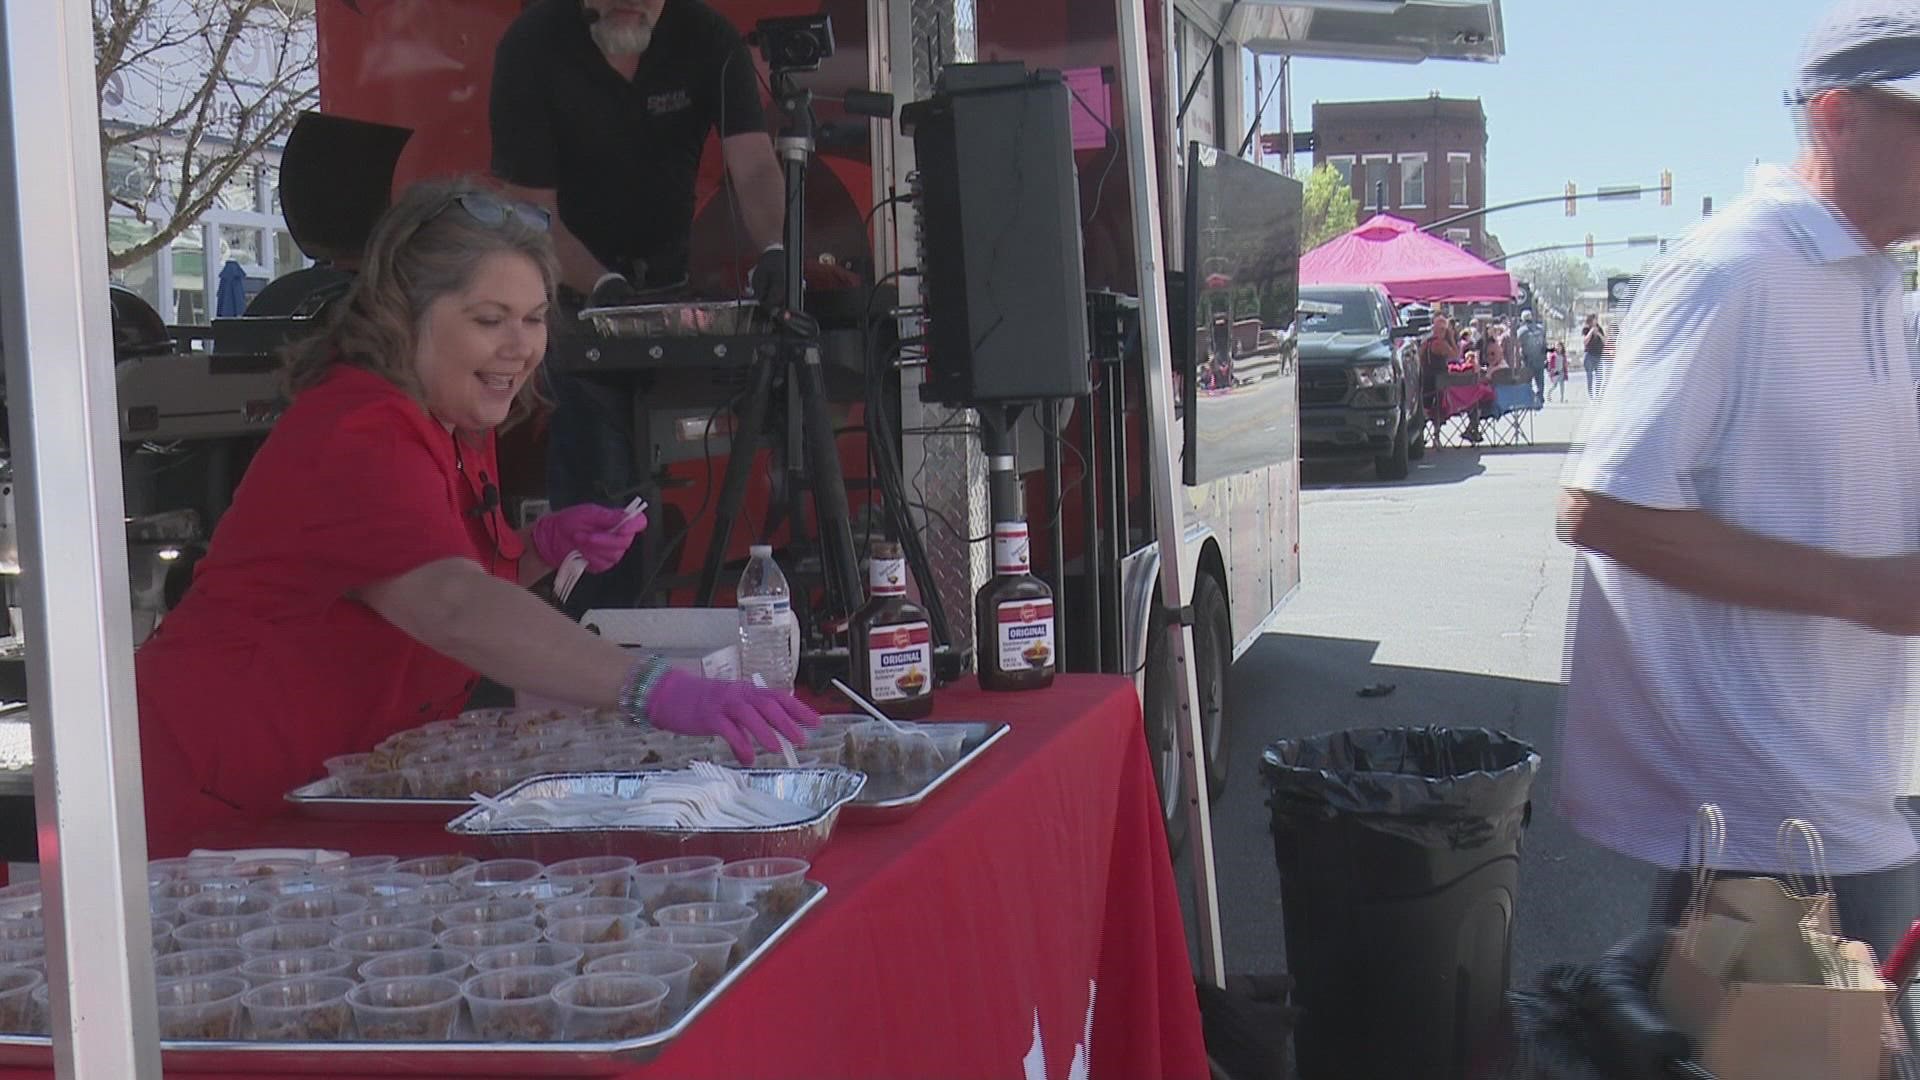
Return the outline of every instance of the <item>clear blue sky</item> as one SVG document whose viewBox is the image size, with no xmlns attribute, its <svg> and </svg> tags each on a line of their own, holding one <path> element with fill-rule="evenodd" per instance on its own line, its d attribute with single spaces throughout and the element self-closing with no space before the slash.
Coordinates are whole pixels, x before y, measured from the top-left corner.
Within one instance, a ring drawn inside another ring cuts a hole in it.
<svg viewBox="0 0 1920 1080">
<path fill-rule="evenodd" d="M 1578 217 L 1568 219 L 1560 203 L 1490 214 L 1487 224 L 1510 253 L 1542 245 L 1655 234 L 1675 237 L 1700 218 L 1702 195 L 1723 206 L 1741 193 L 1753 161 L 1781 163 L 1792 159 L 1796 142 L 1781 92 L 1790 86 L 1801 42 L 1825 9 L 1824 0 L 1612 0 L 1600 4 L 1560 0 L 1507 0 L 1503 5 L 1507 55 L 1494 65 L 1434 61 L 1413 65 L 1301 59 L 1293 65 L 1295 128 L 1310 128 L 1312 102 L 1421 97 L 1436 90 L 1446 97 L 1481 98 L 1488 117 L 1488 202 L 1495 203 L 1560 192 L 1570 179 L 1586 192 L 1601 186 L 1656 182 L 1663 168 L 1675 173 L 1674 205 L 1662 208 L 1654 195 L 1635 203 L 1581 201 Z M 1599 248 L 1593 269 L 1636 267 L 1654 251 Z M 1280 103 L 1274 101 L 1263 126 L 1277 131 Z"/>
</svg>

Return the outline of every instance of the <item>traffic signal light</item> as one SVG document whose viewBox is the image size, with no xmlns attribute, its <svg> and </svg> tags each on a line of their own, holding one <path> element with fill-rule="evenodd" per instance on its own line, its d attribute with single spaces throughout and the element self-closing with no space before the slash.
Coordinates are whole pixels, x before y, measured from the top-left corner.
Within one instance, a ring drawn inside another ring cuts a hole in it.
<svg viewBox="0 0 1920 1080">
<path fill-rule="evenodd" d="M 1663 170 L 1661 177 L 1661 196 L 1660 201 L 1662 206 L 1671 206 L 1673 193 L 1673 173 L 1669 170 Z"/>
<path fill-rule="evenodd" d="M 1577 213 L 1577 188 L 1573 182 L 1567 182 L 1565 190 L 1565 216 L 1574 217 Z"/>
<path fill-rule="evenodd" d="M 1585 257 L 1590 260 L 1595 256 L 1595 241 L 1592 234 L 1587 234 L 1585 240 Z"/>
</svg>

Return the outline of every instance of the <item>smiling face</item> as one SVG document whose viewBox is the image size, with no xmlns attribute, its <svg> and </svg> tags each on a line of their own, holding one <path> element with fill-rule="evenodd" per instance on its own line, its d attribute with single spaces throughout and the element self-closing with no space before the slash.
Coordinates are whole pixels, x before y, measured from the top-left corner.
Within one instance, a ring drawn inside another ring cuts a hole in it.
<svg viewBox="0 0 1920 1080">
<path fill-rule="evenodd" d="M 432 300 L 421 318 L 415 354 L 415 372 L 429 412 L 450 429 L 485 431 L 505 422 L 516 397 L 530 381 L 546 352 L 548 303 L 543 275 L 534 261 L 522 255 L 497 251 L 482 258 L 464 288 Z"/>
</svg>

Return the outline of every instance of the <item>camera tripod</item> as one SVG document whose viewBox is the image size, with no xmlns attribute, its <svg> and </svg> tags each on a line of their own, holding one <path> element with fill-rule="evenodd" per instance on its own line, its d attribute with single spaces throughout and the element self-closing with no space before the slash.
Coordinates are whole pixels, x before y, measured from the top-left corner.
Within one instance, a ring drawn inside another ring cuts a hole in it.
<svg viewBox="0 0 1920 1080">
<path fill-rule="evenodd" d="M 812 94 L 794 82 L 795 68 L 775 66 L 770 74 L 775 102 L 783 121 L 775 144 L 784 176 L 785 296 L 761 298 L 771 314 L 777 346 L 756 359 L 751 368 L 718 501 L 712 545 L 704 557 L 695 603 L 711 605 L 733 530 L 742 508 L 754 458 L 767 438 L 767 420 L 779 373 L 785 396 L 784 453 L 788 521 L 797 541 L 805 525 L 805 500 L 811 498 L 821 574 L 826 589 L 826 621 L 849 616 L 865 601 L 846 490 L 825 384 L 818 325 L 805 311 L 804 254 L 806 174 L 816 147 Z M 848 110 L 891 117 L 890 95 L 848 95 Z M 805 640 L 818 643 L 824 636 L 824 626 L 796 604 Z"/>
</svg>

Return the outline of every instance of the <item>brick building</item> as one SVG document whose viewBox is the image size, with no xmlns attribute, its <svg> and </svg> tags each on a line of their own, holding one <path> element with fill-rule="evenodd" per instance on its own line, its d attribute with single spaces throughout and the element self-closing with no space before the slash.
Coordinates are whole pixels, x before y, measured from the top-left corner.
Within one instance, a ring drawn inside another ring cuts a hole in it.
<svg viewBox="0 0 1920 1080">
<path fill-rule="evenodd" d="M 1384 207 L 1390 212 L 1424 225 L 1485 204 L 1487 131 L 1485 113 L 1479 99 L 1445 99 L 1436 93 L 1424 99 L 1323 103 L 1313 105 L 1314 165 L 1330 164 L 1342 173 L 1361 204 L 1359 218 L 1364 221 L 1376 208 L 1377 185 L 1384 185 Z M 1484 258 L 1499 255 L 1498 244 L 1486 234 L 1484 217 L 1470 219 L 1443 231 L 1443 235 Z"/>
</svg>

